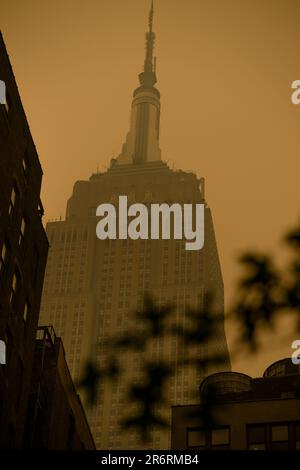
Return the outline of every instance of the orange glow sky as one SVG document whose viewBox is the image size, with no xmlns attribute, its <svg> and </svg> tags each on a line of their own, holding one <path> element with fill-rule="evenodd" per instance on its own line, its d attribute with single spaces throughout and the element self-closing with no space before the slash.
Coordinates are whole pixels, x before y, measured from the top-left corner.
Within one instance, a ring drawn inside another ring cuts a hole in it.
<svg viewBox="0 0 300 470">
<path fill-rule="evenodd" d="M 161 93 L 161 145 L 163 158 L 176 168 L 191 170 L 206 178 L 206 197 L 212 209 L 224 279 L 227 304 L 232 299 L 234 282 L 240 272 L 236 260 L 239 253 L 247 249 L 267 250 L 282 258 L 283 247 L 280 241 L 283 232 L 295 224 L 299 216 L 300 132 L 300 107 L 291 104 L 291 82 L 300 78 L 299 46 L 300 42 L 300 0 L 155 0 L 155 21 L 158 88 Z M 44 171 L 42 198 L 46 213 L 45 220 L 64 216 L 67 198 L 71 195 L 74 182 L 79 179 L 87 179 L 92 173 L 105 168 L 111 157 L 119 153 L 128 128 L 132 92 L 137 85 L 144 58 L 144 36 L 150 0 L 0 0 L 0 25 L 13 67 L 23 103 Z M 233 368 L 256 375 L 261 374 L 265 366 L 284 355 L 290 355 L 291 338 L 283 339 L 274 335 L 266 338 L 264 352 L 258 357 L 242 357 L 234 361 Z M 232 326 L 226 325 L 230 342 L 234 332 Z"/>
</svg>

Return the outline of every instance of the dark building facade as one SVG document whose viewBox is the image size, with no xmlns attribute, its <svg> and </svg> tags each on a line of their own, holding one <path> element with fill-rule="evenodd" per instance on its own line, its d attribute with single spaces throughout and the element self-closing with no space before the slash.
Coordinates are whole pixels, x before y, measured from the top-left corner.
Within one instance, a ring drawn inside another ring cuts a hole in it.
<svg viewBox="0 0 300 470">
<path fill-rule="evenodd" d="M 223 450 L 300 450 L 300 367 L 292 364 L 291 359 L 287 358 L 273 364 L 267 368 L 262 378 L 252 378 L 244 374 L 233 372 L 216 373 L 205 379 L 200 386 L 200 401 L 199 405 L 181 406 L 172 407 L 172 449 Z M 203 410 L 213 395 L 215 402 L 211 409 L 212 413 L 210 424 L 204 422 Z"/>
<path fill-rule="evenodd" d="M 66 362 L 63 344 L 60 338 L 56 337 L 53 327 L 38 327 L 35 347 L 33 369 L 27 417 L 24 436 L 24 447 L 31 449 L 64 450 L 94 450 L 95 446 L 82 404 L 74 385 Z"/>
<path fill-rule="evenodd" d="M 2 104 L 0 111 L 0 339 L 6 343 L 6 364 L 0 365 L 0 448 L 18 448 L 22 445 L 24 425 L 30 385 L 35 337 L 38 320 L 43 280 L 48 248 L 48 242 L 42 223 L 43 208 L 40 199 L 40 193 L 42 177 L 42 170 L 22 105 L 12 69 L 2 36 L 0 35 L 0 79 L 6 83 L 6 105 Z"/>
<path fill-rule="evenodd" d="M 150 293 L 160 307 L 169 304 L 175 305 L 172 319 L 179 328 L 188 322 L 188 308 L 203 309 L 207 291 L 212 293 L 214 300 L 213 313 L 223 314 L 224 304 L 223 283 L 211 212 L 204 195 L 204 180 L 193 173 L 172 169 L 162 160 L 159 145 L 160 105 L 160 93 L 155 86 L 156 80 L 155 60 L 153 56 L 154 36 L 152 29 L 153 8 L 149 16 L 149 29 L 146 35 L 146 54 L 143 71 L 139 76 L 140 84 L 133 94 L 129 132 L 120 154 L 105 172 L 92 175 L 88 181 L 79 181 L 75 183 L 72 195 L 68 202 L 65 220 L 48 223 L 46 228 L 50 244 L 41 311 L 41 324 L 53 324 L 57 332 L 63 338 L 68 362 L 73 378 L 78 379 L 86 358 L 91 357 L 102 365 L 107 359 L 106 344 L 110 337 L 124 333 L 135 324 L 135 317 L 132 312 L 143 307 L 145 291 Z M 96 209 L 99 204 L 105 202 L 118 205 L 119 195 L 127 195 L 128 204 L 142 203 L 148 207 L 152 204 L 177 203 L 182 207 L 185 203 L 205 205 L 205 241 L 203 250 L 186 251 L 184 239 L 154 239 L 150 238 L 102 240 L 96 238 Z M 126 377 L 119 379 L 117 385 L 105 384 L 95 410 L 88 418 L 98 447 L 113 449 L 135 449 L 143 447 L 139 430 L 123 433 L 119 422 L 129 411 L 126 405 L 126 383 L 132 379 L 138 383 L 142 380 L 142 354 L 123 357 L 127 367 Z M 224 355 L 224 364 L 209 368 L 200 375 L 194 368 L 180 368 L 186 357 L 187 349 L 182 341 L 168 338 L 152 344 L 149 353 L 153 360 L 177 358 L 176 376 L 171 379 L 168 398 L 171 404 L 190 403 L 197 391 L 197 384 L 207 375 L 221 369 L 230 370 L 230 364 L 223 322 L 221 320 L 213 338 L 195 351 L 196 356 L 204 359 L 215 354 Z M 167 449 L 170 445 L 170 436 L 167 431 L 155 430 L 149 447 Z M 164 410 L 166 418 L 170 421 L 170 406 Z"/>
</svg>

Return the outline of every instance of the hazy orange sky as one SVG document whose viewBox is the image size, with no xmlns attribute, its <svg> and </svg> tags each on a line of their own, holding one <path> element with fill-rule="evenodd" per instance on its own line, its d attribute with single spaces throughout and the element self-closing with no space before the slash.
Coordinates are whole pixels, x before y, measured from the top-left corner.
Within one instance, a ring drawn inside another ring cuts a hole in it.
<svg viewBox="0 0 300 470">
<path fill-rule="evenodd" d="M 163 159 L 176 168 L 191 170 L 206 178 L 206 195 L 213 214 L 225 285 L 226 301 L 232 298 L 234 281 L 240 273 L 236 260 L 239 253 L 250 248 L 274 252 L 280 259 L 282 252 L 281 237 L 283 232 L 297 221 L 299 214 L 299 193 L 300 107 L 291 104 L 291 83 L 300 77 L 299 45 L 300 41 L 300 0 L 155 0 L 155 21 L 158 88 L 161 93 L 161 145 Z M 8 50 L 25 110 L 44 171 L 42 198 L 45 208 L 45 220 L 64 216 L 67 199 L 76 180 L 89 178 L 92 173 L 105 168 L 111 157 L 119 153 L 128 128 L 132 92 L 138 84 L 138 74 L 142 69 L 149 0 L 0 0 L 0 25 Z M 290 355 L 290 342 L 271 335 L 261 356 L 241 358 L 234 361 L 233 368 L 254 374 L 261 374 L 265 366 L 284 355 Z M 232 341 L 233 329 L 227 325 L 228 338 Z"/>
</svg>

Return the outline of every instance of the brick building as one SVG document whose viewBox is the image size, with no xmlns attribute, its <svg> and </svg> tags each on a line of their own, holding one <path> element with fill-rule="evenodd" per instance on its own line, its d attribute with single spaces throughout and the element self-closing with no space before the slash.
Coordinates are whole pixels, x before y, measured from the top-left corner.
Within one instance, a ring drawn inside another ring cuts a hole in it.
<svg viewBox="0 0 300 470">
<path fill-rule="evenodd" d="M 0 115 L 0 339 L 6 346 L 6 364 L 0 364 L 0 448 L 20 448 L 22 444 L 25 418 L 29 393 L 36 331 L 38 320 L 43 280 L 48 248 L 48 242 L 42 223 L 43 208 L 40 199 L 40 193 L 42 177 L 42 169 L 26 118 L 10 62 L 1 33 L 0 34 L 0 79 L 6 84 L 6 104 L 1 104 Z"/>
</svg>

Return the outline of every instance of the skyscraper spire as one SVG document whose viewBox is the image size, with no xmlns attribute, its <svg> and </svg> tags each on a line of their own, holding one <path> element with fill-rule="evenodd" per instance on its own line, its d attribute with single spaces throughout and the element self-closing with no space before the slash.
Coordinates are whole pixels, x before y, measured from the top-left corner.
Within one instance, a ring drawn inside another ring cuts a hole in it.
<svg viewBox="0 0 300 470">
<path fill-rule="evenodd" d="M 130 128 L 120 154 L 114 162 L 121 164 L 137 164 L 161 161 L 161 151 L 159 147 L 160 100 L 160 93 L 154 86 L 157 80 L 156 75 L 155 59 L 153 56 L 154 43 L 155 35 L 153 31 L 153 2 L 152 0 L 148 18 L 148 30 L 146 33 L 146 51 L 143 72 L 139 74 L 140 86 L 134 90 L 131 112 L 130 124 Z"/>
<path fill-rule="evenodd" d="M 151 1 L 151 7 L 149 12 L 148 23 L 149 29 L 146 33 L 146 54 L 144 64 L 144 71 L 139 75 L 139 79 L 142 86 L 147 87 L 152 87 L 156 82 L 155 66 L 156 58 L 153 58 L 153 52 L 154 46 L 155 34 L 152 30 L 153 22 L 153 15 L 154 11 L 153 6 L 153 0 Z"/>
<path fill-rule="evenodd" d="M 151 8 L 149 12 L 149 21 L 148 19 L 149 27 L 149 31 L 152 32 L 153 15 L 154 11 L 153 4 L 153 0 L 151 2 Z"/>
</svg>

